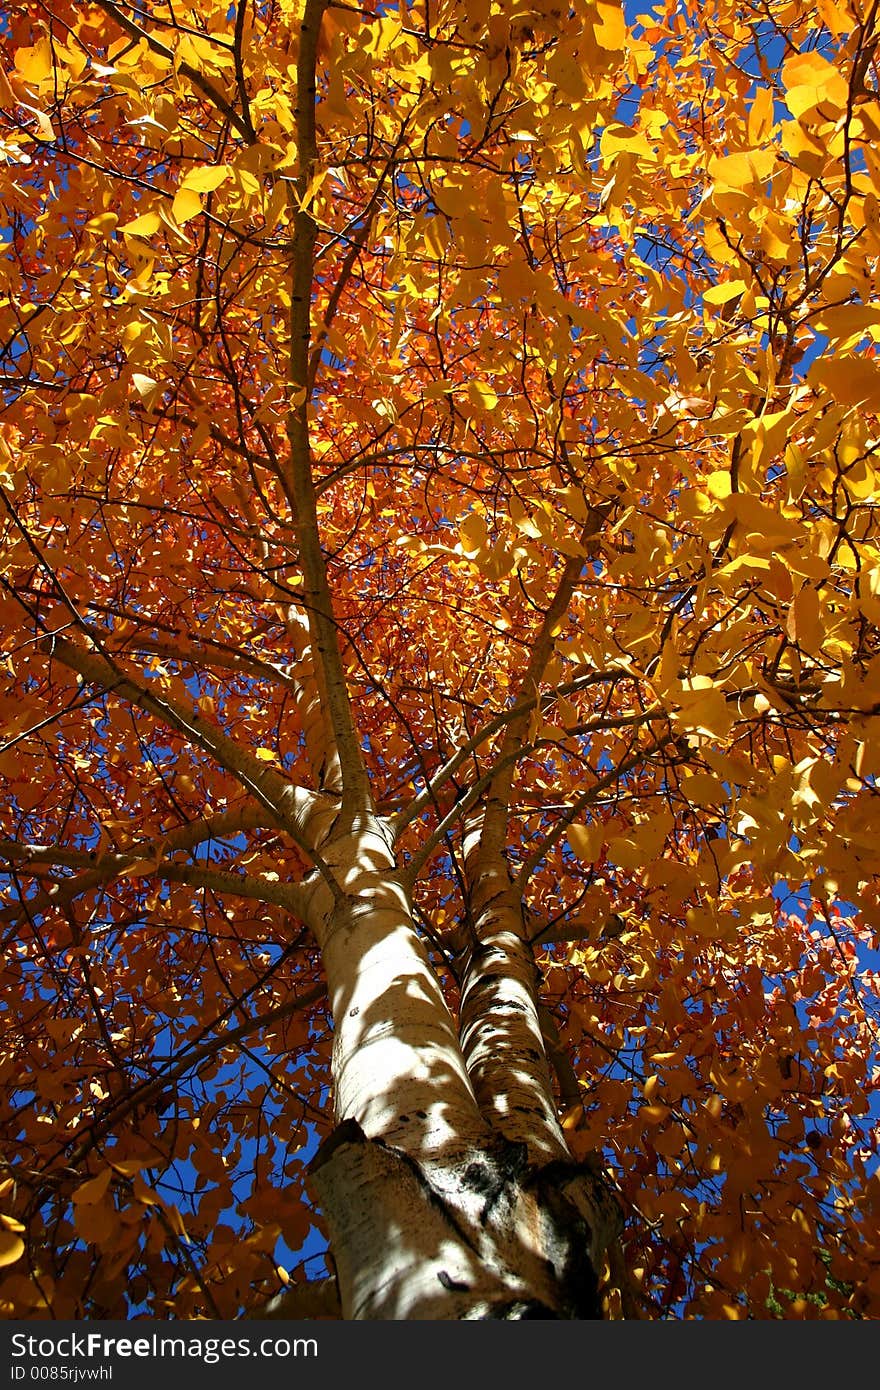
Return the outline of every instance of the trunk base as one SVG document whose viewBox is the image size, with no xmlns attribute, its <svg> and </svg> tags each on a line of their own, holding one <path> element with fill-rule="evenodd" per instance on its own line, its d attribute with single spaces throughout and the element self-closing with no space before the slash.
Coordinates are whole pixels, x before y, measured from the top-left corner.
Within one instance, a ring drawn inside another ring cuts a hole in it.
<svg viewBox="0 0 880 1390">
<path fill-rule="evenodd" d="M 608 1245 L 620 1229 L 617 1201 L 601 1177 L 582 1165 L 555 1161 L 534 1169 L 527 1165 L 525 1146 L 492 1135 L 462 1150 L 456 1161 L 444 1158 L 442 1168 L 366 1136 L 355 1120 L 341 1123 L 320 1148 L 310 1168 L 311 1184 L 328 1224 L 344 1319 L 466 1320 L 601 1319 L 598 1274 Z"/>
</svg>

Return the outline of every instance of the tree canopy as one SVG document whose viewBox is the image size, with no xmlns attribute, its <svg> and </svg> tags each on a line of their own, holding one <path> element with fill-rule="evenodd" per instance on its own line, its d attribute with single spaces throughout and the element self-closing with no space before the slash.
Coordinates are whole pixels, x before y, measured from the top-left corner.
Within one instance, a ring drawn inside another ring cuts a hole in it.
<svg viewBox="0 0 880 1390">
<path fill-rule="evenodd" d="M 517 901 L 557 1111 L 573 1159 L 601 1169 L 622 1211 L 602 1290 L 608 1317 L 873 1317 L 880 1306 L 880 1177 L 877 1172 L 880 621 L 880 359 L 880 121 L 877 0 L 663 0 L 647 13 L 608 0 L 402 0 L 369 8 L 342 0 L 49 1 L 7 7 L 0 28 L 2 692 L 0 831 L 4 1012 L 0 1018 L 0 1307 L 6 1317 L 239 1317 L 289 1287 L 306 1297 L 324 1276 L 323 1213 L 307 1170 L 340 1107 L 324 951 L 308 925 L 303 885 L 343 880 L 321 857 L 340 807 L 380 816 L 486 1114 L 495 1085 L 490 1056 L 467 1051 L 485 1021 L 464 976 L 488 894 L 470 879 L 468 836 L 481 833 L 483 865 L 503 863 Z"/>
</svg>

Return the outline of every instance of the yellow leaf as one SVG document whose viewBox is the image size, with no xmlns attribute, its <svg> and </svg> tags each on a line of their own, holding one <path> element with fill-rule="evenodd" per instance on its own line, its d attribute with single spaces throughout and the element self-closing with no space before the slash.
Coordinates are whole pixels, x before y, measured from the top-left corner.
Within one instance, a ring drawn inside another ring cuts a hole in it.
<svg viewBox="0 0 880 1390">
<path fill-rule="evenodd" d="M 176 1205 L 172 1204 L 166 1207 L 166 1214 L 170 1225 L 175 1234 L 188 1243 L 189 1239 L 184 1223 L 182 1215 Z"/>
<path fill-rule="evenodd" d="M 299 204 L 301 212 L 307 210 L 313 201 L 316 194 L 320 189 L 326 179 L 328 171 L 326 168 L 316 171 L 310 180 L 303 194 Z M 251 196 L 256 192 L 257 188 L 253 186 L 249 188 L 245 187 L 245 192 Z M 236 172 L 241 176 L 247 171 L 240 170 Z"/>
<path fill-rule="evenodd" d="M 74 1211 L 74 1222 L 78 1235 L 87 1243 L 101 1247 L 106 1245 L 112 1240 L 114 1232 L 117 1228 L 117 1214 L 111 1201 L 92 1204 L 82 1204 Z"/>
<path fill-rule="evenodd" d="M 805 585 L 798 593 L 788 611 L 786 629 L 789 638 L 809 652 L 814 653 L 820 651 L 823 636 L 819 595 L 813 586 Z"/>
<path fill-rule="evenodd" d="M 844 356 L 835 358 L 827 357 L 817 360 L 810 369 L 807 379 L 811 385 L 823 387 L 835 403 L 852 406 L 857 406 L 880 400 L 880 364 L 868 357 Z"/>
<path fill-rule="evenodd" d="M 402 31 L 402 25 L 399 20 L 391 18 L 382 18 L 372 25 L 369 35 L 365 44 L 365 49 L 378 59 L 389 49 Z"/>
<path fill-rule="evenodd" d="M 144 399 L 148 398 L 156 388 L 158 384 L 155 379 L 148 375 L 138 372 L 134 372 L 131 379 L 134 387 L 138 394 Z"/>
<path fill-rule="evenodd" d="M 864 461 L 859 461 L 848 469 L 845 478 L 846 491 L 858 502 L 872 501 L 877 498 L 880 487 L 880 480 L 877 473 Z"/>
<path fill-rule="evenodd" d="M 694 804 L 702 806 L 708 806 L 720 804 L 727 800 L 728 795 L 721 780 L 711 774 L 697 772 L 683 779 L 681 785 L 682 793 Z"/>
<path fill-rule="evenodd" d="M 645 867 L 654 859 L 660 856 L 667 837 L 673 825 L 673 817 L 666 809 L 657 808 L 648 816 L 638 818 L 637 824 L 624 836 L 612 836 L 608 843 L 608 857 L 611 862 L 623 868 L 633 869 Z"/>
<path fill-rule="evenodd" d="M 174 220 L 181 225 L 202 212 L 201 196 L 195 190 L 181 186 L 174 198 L 171 209 Z"/>
<path fill-rule="evenodd" d="M 747 288 L 746 282 L 738 278 L 724 283 L 715 285 L 703 292 L 703 302 L 711 305 L 722 305 L 744 293 Z"/>
<path fill-rule="evenodd" d="M 203 38 L 191 31 L 180 36 L 176 45 L 176 57 L 179 62 L 186 62 L 202 70 L 221 70 L 234 64 L 234 58 L 227 47 L 219 48 L 209 37 Z"/>
<path fill-rule="evenodd" d="M 593 22 L 593 34 L 598 45 L 607 50 L 620 50 L 624 48 L 627 34 L 627 26 L 622 8 L 619 4 L 608 3 L 604 0 L 599 0 L 596 6 L 596 18 Z"/>
<path fill-rule="evenodd" d="M 709 908 L 701 907 L 688 909 L 686 913 L 686 921 L 689 928 L 696 934 L 697 938 L 704 940 L 714 939 L 719 933 L 715 915 Z"/>
<path fill-rule="evenodd" d="M 732 495 L 724 507 L 726 519 L 737 522 L 737 536 L 740 544 L 744 536 L 753 555 L 767 554 L 803 540 L 803 529 L 798 522 L 786 518 L 751 494 L 738 493 Z"/>
<path fill-rule="evenodd" d="M 25 1248 L 24 1243 L 18 1234 L 8 1231 L 0 1231 L 0 1267 L 10 1265 L 20 1258 Z"/>
<path fill-rule="evenodd" d="M 121 879 L 128 878 L 137 878 L 149 874 L 155 873 L 157 865 L 156 859 L 139 859 L 126 866 L 121 872 L 119 876 Z"/>
<path fill-rule="evenodd" d="M 754 146 L 760 146 L 769 135 L 773 127 L 773 96 L 770 87 L 759 87 L 756 93 L 749 112 L 747 128 L 747 136 L 750 144 Z"/>
<path fill-rule="evenodd" d="M 774 148 L 744 150 L 731 155 L 716 157 L 709 160 L 708 171 L 715 184 L 737 190 L 760 186 L 763 195 L 766 191 L 766 184 L 772 172 L 776 158 Z"/>
<path fill-rule="evenodd" d="M 85 225 L 87 230 L 92 231 L 105 237 L 109 236 L 115 229 L 118 222 L 118 218 L 116 214 L 112 212 L 106 212 L 97 215 L 89 219 Z"/>
<path fill-rule="evenodd" d="M 608 858 L 611 863 L 621 868 L 628 869 L 635 869 L 644 867 L 650 860 L 651 856 L 642 845 L 637 837 L 612 836 L 608 844 Z"/>
<path fill-rule="evenodd" d="M 148 237 L 154 234 L 159 228 L 161 224 L 161 219 L 158 213 L 151 212 L 142 214 L 118 229 L 126 235 Z"/>
<path fill-rule="evenodd" d="M 754 422 L 754 446 L 752 467 L 757 470 L 763 469 L 773 461 L 778 453 L 784 452 L 787 441 L 797 423 L 797 415 L 790 407 L 780 411 L 767 413 Z"/>
<path fill-rule="evenodd" d="M 132 1192 L 133 1196 L 136 1201 L 146 1206 L 156 1205 L 157 1206 L 161 1205 L 160 1199 L 153 1189 L 149 1188 L 142 1176 L 138 1173 L 133 1177 Z"/>
<path fill-rule="evenodd" d="M 10 84 L 6 73 L 0 64 L 0 104 L 10 109 L 14 109 L 18 103 L 18 97 Z"/>
<path fill-rule="evenodd" d="M 783 149 L 792 161 L 801 169 L 813 177 L 819 176 L 828 162 L 828 155 L 819 140 L 812 140 L 806 128 L 794 119 L 783 123 L 780 135 L 780 142 Z"/>
<path fill-rule="evenodd" d="M 424 242 L 426 251 L 435 259 L 442 260 L 448 246 L 449 239 L 447 226 L 444 219 L 435 215 L 426 219 Z"/>
<path fill-rule="evenodd" d="M 836 67 L 816 50 L 800 53 L 787 60 L 782 66 L 782 78 L 786 91 L 785 102 L 793 117 L 799 118 L 815 111 L 824 120 L 832 120 L 845 109 L 849 92 L 848 83 Z"/>
<path fill-rule="evenodd" d="M 603 130 L 600 140 L 600 151 L 603 159 L 607 161 L 619 151 L 648 155 L 652 154 L 652 145 L 647 135 L 641 131 L 636 131 L 621 124 L 613 123 Z"/>
<path fill-rule="evenodd" d="M 861 304 L 848 304 L 831 307 L 823 311 L 821 317 L 814 319 L 814 325 L 830 338 L 835 340 L 848 339 L 855 341 L 868 334 L 876 341 L 880 341 L 880 306 Z"/>
<path fill-rule="evenodd" d="M 485 382 L 474 381 L 469 384 L 468 392 L 473 403 L 479 407 L 488 411 L 494 410 L 498 403 L 498 397 Z"/>
<path fill-rule="evenodd" d="M 53 69 L 52 49 L 48 39 L 42 38 L 33 47 L 19 49 L 15 56 L 15 73 L 29 84 L 38 84 L 52 73 Z"/>
<path fill-rule="evenodd" d="M 465 519 L 459 527 L 459 533 L 462 549 L 466 555 L 476 555 L 488 545 L 488 534 L 485 520 L 478 512 L 471 512 Z"/>
<path fill-rule="evenodd" d="M 795 87 L 811 85 L 817 87 L 827 84 L 837 75 L 837 70 L 831 62 L 815 49 L 810 49 L 795 54 L 785 60 L 782 66 L 782 80 L 787 91 Z"/>
<path fill-rule="evenodd" d="M 234 180 L 238 190 L 247 201 L 254 198 L 260 190 L 260 182 L 250 171 L 243 167 L 235 167 L 234 172 Z M 310 202 L 317 187 L 324 177 L 327 171 L 322 171 L 321 175 L 312 180 L 304 197 L 303 206 L 307 206 L 306 199 Z"/>
<path fill-rule="evenodd" d="M 844 0 L 818 0 L 817 7 L 818 12 L 827 28 L 837 37 L 851 32 L 855 24 L 855 17 Z"/>
<path fill-rule="evenodd" d="M 55 140 L 56 136 L 51 120 L 43 111 L 31 106 L 25 106 L 25 109 L 31 112 L 36 120 L 39 133 L 39 139 L 45 142 L 51 143 Z"/>
<path fill-rule="evenodd" d="M 189 171 L 181 181 L 180 188 L 197 193 L 206 193 L 214 190 L 228 179 L 232 171 L 228 164 L 218 166 L 201 166 Z"/>
<path fill-rule="evenodd" d="M 72 1200 L 75 1205 L 92 1205 L 100 1201 L 106 1193 L 112 1177 L 112 1169 L 108 1166 L 100 1174 L 80 1185 L 73 1194 Z"/>
<path fill-rule="evenodd" d="M 575 856 L 587 862 L 593 862 L 598 856 L 601 851 L 604 839 L 603 828 L 598 822 L 589 825 L 573 824 L 568 829 L 566 838 L 569 846 Z"/>
<path fill-rule="evenodd" d="M 275 752 L 270 748 L 262 746 L 255 749 L 255 755 L 260 761 L 269 762 L 275 761 Z"/>
<path fill-rule="evenodd" d="M 696 677 L 691 681 L 685 682 L 685 688 L 678 698 L 680 708 L 672 714 L 673 722 L 680 728 L 723 738 L 729 734 L 734 721 L 734 715 L 721 690 L 710 683 L 702 685 L 708 678 Z M 690 684 L 698 688 L 687 689 Z"/>
<path fill-rule="evenodd" d="M 732 489 L 730 473 L 727 469 L 715 471 L 707 476 L 706 482 L 707 490 L 711 496 L 718 500 L 722 500 L 730 496 Z"/>
</svg>

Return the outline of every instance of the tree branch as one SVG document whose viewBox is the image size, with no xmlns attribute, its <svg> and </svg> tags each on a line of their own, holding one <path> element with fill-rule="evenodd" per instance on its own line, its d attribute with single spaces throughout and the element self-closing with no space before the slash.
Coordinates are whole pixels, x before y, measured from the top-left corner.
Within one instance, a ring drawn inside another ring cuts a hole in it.
<svg viewBox="0 0 880 1390">
<path fill-rule="evenodd" d="M 286 484 L 294 515 L 302 569 L 305 606 L 325 688 L 328 712 L 340 760 L 343 790 L 342 820 L 370 809 L 369 786 L 343 668 L 325 562 L 321 547 L 311 457 L 308 413 L 312 288 L 317 225 L 311 214 L 308 201 L 317 158 L 315 111 L 316 87 L 315 71 L 317 44 L 325 0 L 307 0 L 301 26 L 297 72 L 297 140 L 299 168 L 293 213 L 292 274 L 288 376 L 289 407 L 287 418 L 289 457 Z"/>
<path fill-rule="evenodd" d="M 205 818 L 201 818 L 173 828 L 163 835 L 152 840 L 134 842 L 126 848 L 115 850 L 111 856 L 104 856 L 98 861 L 97 853 L 83 850 L 68 850 L 52 845 L 26 844 L 6 839 L 0 840 L 0 857 L 25 865 L 29 864 L 79 868 L 97 867 L 97 863 L 120 861 L 131 862 L 192 849 L 207 840 L 218 839 L 250 829 L 265 828 L 280 828 L 280 822 L 261 806 L 245 806 Z"/>
<path fill-rule="evenodd" d="M 151 51 L 166 59 L 206 97 L 251 146 L 258 141 L 248 116 L 242 117 L 219 90 L 196 68 L 186 61 L 177 61 L 174 51 L 126 16 L 113 0 L 96 0 L 97 5 L 109 16 L 114 19 L 128 35 L 138 41 L 146 42 Z"/>
<path fill-rule="evenodd" d="M 587 542 L 598 534 L 610 509 L 611 504 L 591 509 L 579 539 L 579 549 L 585 552 L 567 559 L 554 596 L 545 613 L 514 703 L 518 705 L 523 701 L 537 702 L 538 688 L 553 650 L 561 621 L 567 612 L 585 565 Z M 487 862 L 494 860 L 502 851 L 507 837 L 507 818 L 516 760 L 509 758 L 523 742 L 529 719 L 529 709 L 523 708 L 508 724 L 501 746 L 497 772 L 488 789 L 481 836 L 480 859 Z"/>
<path fill-rule="evenodd" d="M 455 823 L 472 808 L 499 772 L 508 766 L 512 766 L 539 746 L 537 741 L 509 749 L 503 760 L 500 756 L 484 774 L 468 787 L 464 794 L 458 797 L 429 838 L 412 857 L 405 870 L 404 879 L 411 886 L 421 869 Z M 659 709 L 631 714 L 586 721 L 570 733 L 579 735 L 605 729 L 644 724 L 666 716 Z M 548 703 L 552 703 L 552 697 L 548 697 Z"/>
<path fill-rule="evenodd" d="M 190 711 L 172 697 L 155 695 L 133 675 L 125 672 L 107 655 L 86 651 L 58 634 L 40 640 L 40 646 L 50 657 L 162 721 L 208 753 L 250 793 L 273 814 L 324 875 L 335 895 L 339 888 L 315 847 L 332 824 L 337 812 L 336 803 L 330 798 L 289 781 L 271 766 L 256 759 L 197 710 Z"/>
<path fill-rule="evenodd" d="M 202 1044 L 188 1049 L 171 1064 L 161 1069 L 157 1075 L 135 1087 L 126 1095 L 118 1100 L 90 1130 L 88 1137 L 79 1144 L 67 1162 L 77 1168 L 97 1144 L 134 1109 L 150 1103 L 193 1068 L 227 1047 L 233 1046 L 260 1029 L 267 1029 L 273 1024 L 311 1005 L 325 995 L 326 987 L 323 982 L 308 989 L 301 995 L 289 999 L 258 1017 L 250 1019 L 238 1026 L 212 1037 Z M 236 999 L 204 1031 L 212 1031 L 220 1026 L 241 1001 Z"/>
<path fill-rule="evenodd" d="M 514 888 L 521 896 L 529 879 L 537 866 L 582 811 L 606 790 L 670 740 L 667 733 L 663 738 L 657 738 L 649 748 L 641 748 L 618 764 L 612 771 L 575 799 L 553 828 L 542 838 L 521 865 L 514 881 Z"/>
<path fill-rule="evenodd" d="M 434 803 L 438 792 L 474 754 L 478 747 L 511 722 L 529 713 L 537 707 L 549 708 L 559 696 L 567 696 L 583 690 L 594 684 L 612 683 L 623 678 L 622 671 L 604 672 L 597 671 L 562 685 L 544 695 L 533 694 L 516 701 L 513 706 L 498 713 L 464 744 L 433 776 L 425 790 L 419 793 L 401 810 L 389 818 L 389 825 L 396 839 L 408 825 Z M 517 758 L 530 749 L 524 745 L 515 749 Z"/>
</svg>

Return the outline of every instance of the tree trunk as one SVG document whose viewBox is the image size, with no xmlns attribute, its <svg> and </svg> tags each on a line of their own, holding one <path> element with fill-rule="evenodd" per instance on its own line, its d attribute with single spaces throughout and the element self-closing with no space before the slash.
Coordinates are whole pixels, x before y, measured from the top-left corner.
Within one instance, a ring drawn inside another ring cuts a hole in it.
<svg viewBox="0 0 880 1390">
<path fill-rule="evenodd" d="M 474 1087 L 457 1030 L 425 950 L 413 926 L 410 901 L 395 863 L 391 832 L 378 816 L 366 815 L 358 826 L 322 847 L 322 859 L 342 891 L 332 893 L 326 879 L 314 877 L 308 918 L 322 952 L 334 1022 L 333 1069 L 337 1126 L 311 1163 L 311 1185 L 327 1221 L 344 1319 L 600 1318 L 598 1283 L 605 1250 L 617 1231 L 618 1213 L 614 1198 L 593 1172 L 571 1161 L 554 1115 L 547 1116 L 549 1081 L 542 1051 L 543 1078 L 526 1069 L 509 1087 L 556 1129 L 557 1142 L 533 1144 L 509 1135 L 497 1112 Z"/>
</svg>

